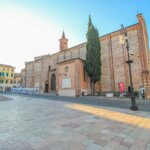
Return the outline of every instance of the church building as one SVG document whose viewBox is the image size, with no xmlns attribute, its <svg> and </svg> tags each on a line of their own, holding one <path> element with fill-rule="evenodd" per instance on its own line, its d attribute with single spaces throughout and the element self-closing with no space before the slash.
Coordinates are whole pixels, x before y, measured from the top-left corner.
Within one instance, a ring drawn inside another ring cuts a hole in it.
<svg viewBox="0 0 150 150">
<path fill-rule="evenodd" d="M 82 43 L 73 47 L 68 48 L 68 40 L 63 32 L 62 36 L 59 40 L 60 46 L 59 52 L 51 55 L 45 55 L 34 58 L 34 61 L 26 62 L 25 65 L 25 69 L 22 70 L 22 80 L 24 81 L 22 84 L 23 87 L 32 88 L 39 88 L 44 93 L 55 93 L 59 95 L 72 96 L 80 96 L 84 93 L 90 93 L 90 84 L 89 79 L 84 66 L 86 58 L 86 43 Z M 119 40 L 122 33 L 121 29 L 100 37 L 99 39 L 101 44 L 101 50 L 102 72 L 101 81 L 96 84 L 96 92 L 106 93 L 111 92 L 119 92 L 119 83 L 123 82 L 125 87 L 125 91 L 128 91 L 130 86 L 129 70 L 128 65 L 126 62 L 128 59 L 127 50 L 125 45 L 120 44 Z M 132 65 L 132 73 L 134 89 L 136 91 L 138 91 L 140 86 L 143 86 L 146 90 L 146 96 L 149 97 L 150 95 L 150 66 L 149 62 L 150 58 L 148 35 L 146 24 L 144 18 L 142 14 L 137 15 L 138 22 L 132 25 L 125 28 L 126 29 L 129 43 L 130 56 L 133 61 Z"/>
</svg>

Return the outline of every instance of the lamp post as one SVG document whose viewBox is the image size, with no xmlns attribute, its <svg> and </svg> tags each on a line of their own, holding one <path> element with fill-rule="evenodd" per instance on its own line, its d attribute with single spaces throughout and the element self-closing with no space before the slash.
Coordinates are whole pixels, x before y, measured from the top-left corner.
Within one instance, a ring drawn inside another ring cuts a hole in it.
<svg viewBox="0 0 150 150">
<path fill-rule="evenodd" d="M 130 59 L 129 43 L 128 41 L 127 32 L 125 28 L 124 29 L 124 25 L 121 25 L 122 34 L 123 36 L 123 40 L 126 45 L 127 50 L 128 60 L 125 62 L 128 64 L 129 70 L 130 84 L 130 92 L 131 104 L 130 109 L 136 111 L 138 110 L 138 106 L 137 106 L 135 97 L 134 92 L 133 82 L 132 79 L 131 64 L 132 62 L 133 64 L 133 60 Z"/>
</svg>

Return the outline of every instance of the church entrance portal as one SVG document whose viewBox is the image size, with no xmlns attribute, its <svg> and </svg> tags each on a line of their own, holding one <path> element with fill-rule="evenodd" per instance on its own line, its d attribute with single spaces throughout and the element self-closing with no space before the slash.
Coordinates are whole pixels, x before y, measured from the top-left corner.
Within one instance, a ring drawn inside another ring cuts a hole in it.
<svg viewBox="0 0 150 150">
<path fill-rule="evenodd" d="M 51 79 L 51 91 L 56 91 L 56 75 L 54 74 L 52 74 Z"/>
<path fill-rule="evenodd" d="M 48 93 L 48 83 L 45 83 L 45 93 Z"/>
</svg>

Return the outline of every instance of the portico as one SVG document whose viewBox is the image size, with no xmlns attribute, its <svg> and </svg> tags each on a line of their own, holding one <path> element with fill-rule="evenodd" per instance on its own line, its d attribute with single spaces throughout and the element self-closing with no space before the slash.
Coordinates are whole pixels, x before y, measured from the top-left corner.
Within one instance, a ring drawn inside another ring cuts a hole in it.
<svg viewBox="0 0 150 150">
<path fill-rule="evenodd" d="M 65 96 L 77 96 L 77 97 L 81 95 L 82 93 L 86 91 L 87 93 L 88 87 L 88 80 L 87 75 L 85 78 L 84 61 L 84 60 L 77 58 L 78 59 L 74 59 L 67 61 L 62 62 L 57 64 L 57 91 L 58 95 Z"/>
</svg>

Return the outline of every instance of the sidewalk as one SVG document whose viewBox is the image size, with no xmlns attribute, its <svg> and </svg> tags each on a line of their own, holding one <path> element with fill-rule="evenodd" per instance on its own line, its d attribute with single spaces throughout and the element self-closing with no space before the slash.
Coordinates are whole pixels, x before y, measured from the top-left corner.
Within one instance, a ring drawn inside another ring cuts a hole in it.
<svg viewBox="0 0 150 150">
<path fill-rule="evenodd" d="M 150 112 L 138 111 L 131 111 L 131 110 L 118 107 L 118 104 L 122 103 L 122 101 L 117 100 L 112 100 L 112 103 L 107 103 L 111 100 L 99 100 L 99 104 L 104 104 L 104 101 L 106 101 L 107 105 L 93 105 L 93 100 L 84 99 L 80 104 L 78 99 L 74 99 L 74 103 L 69 101 L 73 99 L 68 99 L 68 101 L 62 100 L 57 100 L 52 98 L 61 98 L 59 97 L 48 97 L 48 99 L 41 97 L 37 99 L 37 97 L 30 97 L 15 95 L 11 95 L 7 96 L 14 100 L 8 101 L 0 101 L 0 146 L 0 150 L 150 150 Z M 117 106 L 117 107 L 110 107 L 115 101 Z M 85 102 L 90 101 L 86 104 L 83 104 L 83 101 Z"/>
</svg>

